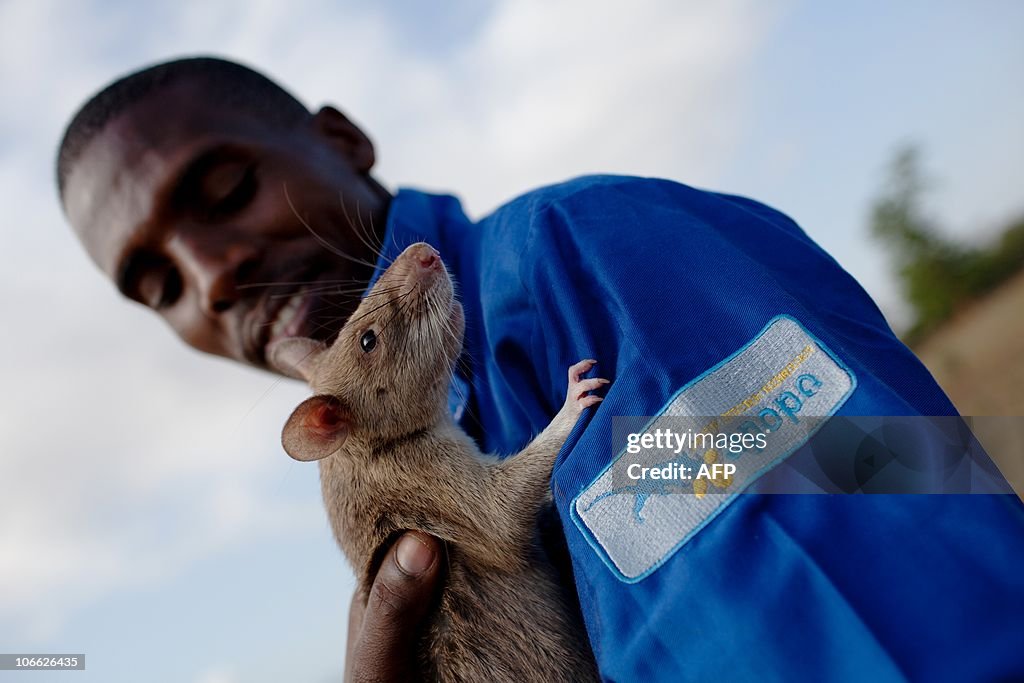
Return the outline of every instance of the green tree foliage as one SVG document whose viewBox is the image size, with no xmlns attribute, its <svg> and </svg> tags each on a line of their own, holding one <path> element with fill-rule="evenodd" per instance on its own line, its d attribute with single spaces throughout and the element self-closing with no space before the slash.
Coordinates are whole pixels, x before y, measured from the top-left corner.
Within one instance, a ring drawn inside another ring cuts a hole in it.
<svg viewBox="0 0 1024 683">
<path fill-rule="evenodd" d="M 922 197 L 926 188 L 920 167 L 917 147 L 909 146 L 899 150 L 891 163 L 886 188 L 874 202 L 871 214 L 871 230 L 873 235 L 886 244 L 893 257 L 904 295 L 917 318 L 905 336 L 909 343 L 918 342 L 958 310 L 997 286 L 1024 266 L 1024 218 L 1009 226 L 995 243 L 989 246 L 966 246 L 944 238 L 922 209 Z"/>
</svg>

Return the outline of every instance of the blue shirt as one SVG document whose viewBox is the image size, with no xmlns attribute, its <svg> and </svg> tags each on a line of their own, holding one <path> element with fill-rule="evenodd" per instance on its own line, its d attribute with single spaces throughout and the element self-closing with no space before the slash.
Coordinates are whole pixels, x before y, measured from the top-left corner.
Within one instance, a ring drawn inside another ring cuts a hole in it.
<svg viewBox="0 0 1024 683">
<path fill-rule="evenodd" d="M 809 415 L 956 415 L 954 408 L 915 356 L 897 340 L 864 290 L 787 216 L 746 198 L 707 192 L 662 180 L 595 175 L 523 194 L 476 223 L 467 218 L 456 198 L 403 190 L 391 202 L 385 240 L 388 256 L 421 239 L 437 248 L 456 280 L 466 316 L 465 370 L 453 394 L 461 423 L 488 452 L 515 453 L 546 426 L 565 400 L 567 367 L 584 358 L 598 359 L 597 374 L 613 381 L 601 406 L 578 424 L 556 461 L 552 483 L 588 632 L 604 679 L 622 681 L 735 680 L 1024 680 L 1024 506 L 1010 495 L 744 495 L 709 497 L 662 496 L 622 498 L 609 494 L 614 416 L 656 416 L 676 411 L 718 416 L 731 407 L 771 422 L 805 406 Z"/>
</svg>

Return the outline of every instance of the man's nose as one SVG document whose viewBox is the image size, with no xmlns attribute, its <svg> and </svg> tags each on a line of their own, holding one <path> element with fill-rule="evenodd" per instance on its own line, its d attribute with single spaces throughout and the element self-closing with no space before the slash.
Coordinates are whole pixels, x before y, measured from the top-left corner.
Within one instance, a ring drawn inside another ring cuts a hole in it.
<svg viewBox="0 0 1024 683">
<path fill-rule="evenodd" d="M 241 297 L 238 287 L 254 272 L 259 260 L 259 252 L 253 244 L 242 239 L 226 240 L 210 236 L 178 234 L 168 246 L 187 279 L 191 281 L 196 289 L 199 306 L 207 316 L 215 316 L 228 310 L 238 302 Z"/>
</svg>

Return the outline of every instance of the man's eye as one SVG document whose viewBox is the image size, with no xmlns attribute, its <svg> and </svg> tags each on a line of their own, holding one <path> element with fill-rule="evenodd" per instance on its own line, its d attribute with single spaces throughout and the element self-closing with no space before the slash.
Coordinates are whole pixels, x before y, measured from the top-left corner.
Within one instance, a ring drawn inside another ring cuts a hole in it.
<svg viewBox="0 0 1024 683">
<path fill-rule="evenodd" d="M 241 209 L 253 197 L 256 187 L 256 181 L 253 165 L 240 161 L 230 161 L 215 165 L 201 178 L 198 189 L 198 207 L 202 215 L 208 219 L 214 219 L 229 215 Z"/>
<path fill-rule="evenodd" d="M 172 305 L 182 296 L 184 283 L 180 271 L 166 257 L 144 250 L 140 250 L 129 255 L 119 269 L 116 279 L 119 290 L 126 296 L 156 310 Z"/>
<path fill-rule="evenodd" d="M 168 265 L 163 268 L 153 270 L 147 273 L 138 282 L 138 297 L 145 305 L 156 310 L 162 309 L 174 304 L 182 294 L 182 278 L 176 269 Z"/>
<path fill-rule="evenodd" d="M 173 304 L 178 300 L 182 292 L 182 280 L 179 273 L 176 269 L 172 268 L 165 273 L 164 281 L 160 297 L 157 303 L 158 308 L 164 308 Z"/>
</svg>

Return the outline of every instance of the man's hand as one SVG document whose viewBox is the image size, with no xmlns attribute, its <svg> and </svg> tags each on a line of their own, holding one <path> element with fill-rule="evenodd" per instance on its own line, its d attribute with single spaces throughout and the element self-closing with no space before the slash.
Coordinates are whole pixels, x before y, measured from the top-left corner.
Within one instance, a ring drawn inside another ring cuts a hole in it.
<svg viewBox="0 0 1024 683">
<path fill-rule="evenodd" d="M 419 680 L 416 648 L 424 620 L 433 604 L 434 593 L 439 576 L 443 549 L 439 540 L 420 532 L 410 531 L 401 536 L 390 548 L 382 562 L 365 603 L 357 590 L 350 608 L 345 678 L 347 682 L 376 683 Z"/>
</svg>

